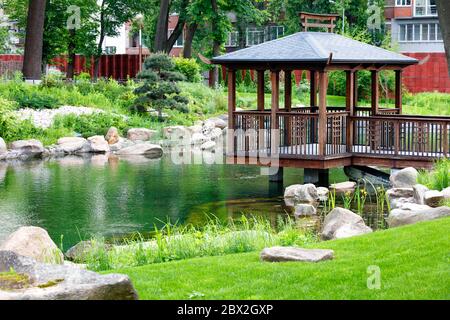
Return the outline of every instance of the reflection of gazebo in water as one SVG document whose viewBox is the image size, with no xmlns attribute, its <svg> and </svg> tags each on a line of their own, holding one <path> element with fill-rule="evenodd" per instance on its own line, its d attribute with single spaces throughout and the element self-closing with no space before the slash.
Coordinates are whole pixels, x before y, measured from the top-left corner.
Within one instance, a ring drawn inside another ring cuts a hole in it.
<svg viewBox="0 0 450 320">
<path fill-rule="evenodd" d="M 264 165 L 264 154 L 278 155 L 280 167 L 295 167 L 318 170 L 353 165 L 399 167 L 411 166 L 428 167 L 436 157 L 449 156 L 449 141 L 450 117 L 402 116 L 402 69 L 419 62 L 412 58 L 332 33 L 312 32 L 301 32 L 286 37 L 213 58 L 212 62 L 227 68 L 229 128 L 248 132 L 252 129 L 259 131 L 257 140 L 250 134 L 243 135 L 233 134 L 233 130 L 229 130 L 228 160 Z M 236 71 L 249 69 L 257 71 L 257 110 L 236 111 Z M 346 71 L 346 108 L 341 108 L 327 105 L 328 72 L 336 70 Z M 297 108 L 292 107 L 292 74 L 293 70 L 308 70 L 310 77 L 310 106 Z M 378 79 L 380 70 L 393 70 L 395 74 L 395 108 L 380 108 Z M 357 72 L 368 69 L 371 73 L 371 108 L 357 106 Z M 264 90 L 264 73 L 269 70 L 272 94 L 270 109 L 266 109 Z M 280 71 L 284 72 L 284 105 L 280 108 Z"/>
</svg>

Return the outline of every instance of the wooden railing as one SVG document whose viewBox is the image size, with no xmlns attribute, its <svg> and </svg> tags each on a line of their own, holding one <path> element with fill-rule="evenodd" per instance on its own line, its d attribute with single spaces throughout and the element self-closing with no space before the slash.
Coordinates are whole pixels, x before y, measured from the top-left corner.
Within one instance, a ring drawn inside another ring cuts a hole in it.
<svg viewBox="0 0 450 320">
<path fill-rule="evenodd" d="M 352 152 L 360 154 L 381 155 L 389 155 L 397 157 L 415 157 L 436 158 L 444 156 L 449 156 L 449 144 L 450 118 L 430 117 L 394 116 L 377 116 L 373 117 L 351 117 L 350 119 L 353 126 L 353 145 Z"/>
<path fill-rule="evenodd" d="M 276 113 L 277 131 L 272 131 L 272 116 L 270 111 L 244 111 L 234 112 L 233 117 L 235 133 L 234 141 L 235 151 L 239 155 L 252 156 L 261 153 L 278 153 L 281 157 L 292 158 L 317 158 L 348 156 L 352 154 L 399 158 L 409 158 L 416 157 L 430 159 L 446 156 L 450 156 L 449 152 L 450 146 L 450 117 L 404 116 L 395 114 L 395 109 L 389 109 L 389 116 L 382 115 L 372 116 L 351 116 L 341 108 L 332 110 L 326 115 L 326 145 L 319 145 L 319 135 L 321 131 L 318 112 L 304 111 L 309 108 L 298 108 L 290 112 L 281 111 Z M 368 114 L 367 108 L 360 108 L 357 112 L 364 114 Z"/>
</svg>

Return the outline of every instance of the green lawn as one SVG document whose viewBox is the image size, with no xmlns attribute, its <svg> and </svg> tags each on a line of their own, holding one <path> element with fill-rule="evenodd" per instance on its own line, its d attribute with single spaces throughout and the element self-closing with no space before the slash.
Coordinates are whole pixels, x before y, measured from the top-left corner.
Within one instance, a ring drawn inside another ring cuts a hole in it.
<svg viewBox="0 0 450 320">
<path fill-rule="evenodd" d="M 311 263 L 268 263 L 260 261 L 258 252 L 217 257 L 205 257 L 113 271 L 128 274 L 132 279 L 141 299 L 187 299 L 191 298 L 204 299 L 450 299 L 450 218 L 438 220 L 374 233 L 368 235 L 334 241 L 323 242 L 312 247 L 335 249 L 335 260 L 315 264 Z M 371 290 L 367 288 L 367 268 L 372 265 L 380 266 L 381 272 L 381 290 Z"/>
</svg>

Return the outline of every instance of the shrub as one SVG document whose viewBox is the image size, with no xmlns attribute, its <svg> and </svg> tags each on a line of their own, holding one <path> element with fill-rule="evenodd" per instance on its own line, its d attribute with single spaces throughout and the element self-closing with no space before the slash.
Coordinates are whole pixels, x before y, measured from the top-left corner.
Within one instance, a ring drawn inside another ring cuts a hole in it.
<svg viewBox="0 0 450 320">
<path fill-rule="evenodd" d="M 27 90 L 23 91 L 15 96 L 15 100 L 21 108 L 42 109 L 51 109 L 59 107 L 61 104 L 58 99 L 53 95 L 37 90 Z"/>
<path fill-rule="evenodd" d="M 450 186 L 450 159 L 443 158 L 436 161 L 432 171 L 426 171 L 424 170 L 419 172 L 418 182 L 426 186 L 430 189 L 435 190 L 442 190 Z"/>
<path fill-rule="evenodd" d="M 177 57 L 173 59 L 175 64 L 175 71 L 176 71 L 184 75 L 186 79 L 186 81 L 191 82 L 200 82 L 202 78 L 200 73 L 201 71 L 200 65 L 197 63 L 195 59 L 190 59 L 179 57 Z"/>
</svg>

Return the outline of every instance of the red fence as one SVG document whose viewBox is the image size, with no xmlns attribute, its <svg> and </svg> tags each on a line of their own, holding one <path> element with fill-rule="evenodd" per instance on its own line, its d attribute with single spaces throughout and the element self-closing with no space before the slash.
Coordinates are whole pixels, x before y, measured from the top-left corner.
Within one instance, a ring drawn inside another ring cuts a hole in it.
<svg viewBox="0 0 450 320">
<path fill-rule="evenodd" d="M 411 93 L 439 91 L 438 92 L 450 93 L 450 78 L 448 73 L 447 62 L 445 53 L 402 53 L 404 54 L 417 59 L 422 62 L 418 65 L 416 65 L 405 68 L 403 77 L 405 85 Z"/>
<path fill-rule="evenodd" d="M 112 78 L 118 80 L 125 80 L 128 78 L 134 78 L 139 71 L 139 55 L 132 55 L 125 54 L 121 55 L 104 55 L 100 57 L 99 72 L 99 77 Z M 19 55 L 0 55 L 0 75 L 11 74 L 16 71 L 21 71 L 23 62 L 23 56 Z M 87 58 L 83 56 L 77 55 L 74 62 L 75 70 L 74 69 L 75 74 L 79 74 L 82 72 L 86 72 L 93 76 L 94 72 L 94 58 Z M 66 57 L 57 57 L 52 61 L 51 66 L 55 67 L 61 71 L 66 73 L 67 67 L 67 61 Z M 146 56 L 142 56 L 144 61 Z"/>
</svg>

